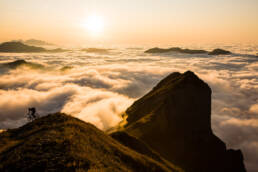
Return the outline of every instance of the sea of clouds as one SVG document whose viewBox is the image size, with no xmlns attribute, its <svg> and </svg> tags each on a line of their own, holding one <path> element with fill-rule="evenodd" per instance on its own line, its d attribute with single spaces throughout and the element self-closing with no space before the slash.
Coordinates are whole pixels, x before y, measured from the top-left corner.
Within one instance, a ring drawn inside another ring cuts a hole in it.
<svg viewBox="0 0 258 172">
<path fill-rule="evenodd" d="M 212 90 L 212 127 L 214 131 L 230 148 L 240 149 L 244 152 L 245 164 L 249 171 L 256 171 L 258 168 L 257 159 L 258 161 L 258 59 L 255 55 L 258 51 L 258 47 L 254 45 L 243 46 L 241 45 L 232 45 L 220 47 L 236 53 L 229 55 L 214 56 L 202 55 L 190 55 L 170 53 L 166 54 L 152 55 L 143 53 L 145 48 L 119 48 L 111 50 L 108 54 L 89 53 L 78 51 L 74 51 L 62 53 L 34 53 L 26 54 L 0 53 L 0 130 L 10 128 L 19 127 L 27 122 L 26 115 L 28 107 L 35 107 L 41 116 L 59 111 L 67 113 L 94 124 L 100 129 L 105 130 L 118 124 L 121 120 L 121 114 L 136 100 L 152 89 L 159 81 L 171 72 L 191 70 L 211 86 Z M 36 68 L 29 65 L 23 65 L 16 68 L 11 68 L 1 65 L 19 59 L 23 59 L 29 62 L 43 65 L 43 67 Z M 216 47 L 208 47 L 200 47 L 209 50 Z"/>
</svg>

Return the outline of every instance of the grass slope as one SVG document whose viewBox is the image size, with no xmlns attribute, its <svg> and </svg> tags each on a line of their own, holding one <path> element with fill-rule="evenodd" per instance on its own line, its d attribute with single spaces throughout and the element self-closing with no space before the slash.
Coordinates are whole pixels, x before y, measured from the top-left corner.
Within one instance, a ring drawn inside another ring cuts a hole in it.
<svg viewBox="0 0 258 172">
<path fill-rule="evenodd" d="M 64 114 L 56 113 L 36 120 L 17 129 L 8 130 L 0 134 L 0 171 L 67 171 L 181 171 L 176 169 L 168 164 L 165 165 L 146 156 L 136 152 L 121 144 L 92 125 L 84 122 L 80 120 Z"/>
</svg>

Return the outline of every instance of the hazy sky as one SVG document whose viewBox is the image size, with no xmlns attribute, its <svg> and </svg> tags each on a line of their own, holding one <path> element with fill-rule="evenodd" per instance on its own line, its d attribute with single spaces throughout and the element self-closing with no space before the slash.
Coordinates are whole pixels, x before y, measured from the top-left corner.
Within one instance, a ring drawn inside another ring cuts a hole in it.
<svg viewBox="0 0 258 172">
<path fill-rule="evenodd" d="M 178 42 L 182 43 L 187 42 L 197 43 L 201 42 L 208 43 L 240 43 L 238 42 L 258 43 L 258 0 L 126 0 L 34 0 L 0 0 L 0 41 L 5 41 L 15 39 L 24 39 L 35 38 L 61 44 L 86 44 L 88 43 L 107 44 L 168 44 Z M 93 30 L 101 24 L 101 32 L 97 36 L 92 34 L 90 30 L 85 25 L 89 23 L 91 16 L 96 16 L 99 21 L 93 22 Z"/>
</svg>

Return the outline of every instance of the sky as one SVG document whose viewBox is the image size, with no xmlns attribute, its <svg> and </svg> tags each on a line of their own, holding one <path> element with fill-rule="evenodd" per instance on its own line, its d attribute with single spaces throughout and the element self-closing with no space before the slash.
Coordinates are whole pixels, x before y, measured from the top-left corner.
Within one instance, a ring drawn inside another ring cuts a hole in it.
<svg viewBox="0 0 258 172">
<path fill-rule="evenodd" d="M 61 1 L 55 0 L 0 0 L 0 42 L 17 39 L 28 39 L 32 38 L 39 39 L 59 44 L 72 44 L 76 45 L 87 44 L 139 44 L 143 45 L 148 44 L 157 44 L 186 43 L 258 43 L 258 0 L 170 0 L 132 0 L 128 1 L 122 0 L 65 0 Z M 96 20 L 98 21 L 89 22 L 89 20 Z"/>
</svg>

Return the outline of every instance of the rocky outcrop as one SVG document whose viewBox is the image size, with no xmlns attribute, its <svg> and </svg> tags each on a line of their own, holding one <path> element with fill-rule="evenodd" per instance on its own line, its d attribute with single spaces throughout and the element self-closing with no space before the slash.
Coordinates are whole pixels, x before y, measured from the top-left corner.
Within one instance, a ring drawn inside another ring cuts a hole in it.
<svg viewBox="0 0 258 172">
<path fill-rule="evenodd" d="M 231 52 L 226 50 L 220 49 L 215 49 L 208 54 L 210 55 L 226 55 L 233 54 Z"/>
<path fill-rule="evenodd" d="M 64 114 L 57 113 L 40 118 L 17 129 L 8 130 L 0 133 L 0 172 L 36 171 L 39 172 L 43 171 L 70 172 L 78 171 L 82 172 L 87 171 L 154 171 L 166 172 L 171 171 L 182 171 L 177 169 L 168 162 L 157 161 L 143 154 L 137 152 L 121 144 L 117 141 L 92 125 L 84 122 L 80 120 Z"/>
<path fill-rule="evenodd" d="M 227 150 L 225 143 L 213 134 L 211 127 L 211 95 L 212 91 L 208 85 L 200 79 L 192 72 L 189 71 L 182 74 L 180 73 L 172 73 L 164 79 L 147 94 L 135 102 L 132 106 L 128 108 L 125 114 L 127 117 L 127 123 L 122 130 L 144 142 L 161 155 L 174 164 L 179 166 L 187 171 L 200 172 L 219 172 L 229 171 L 240 172 L 244 172 L 245 168 L 243 162 L 243 157 L 241 151 Z"/>
</svg>

